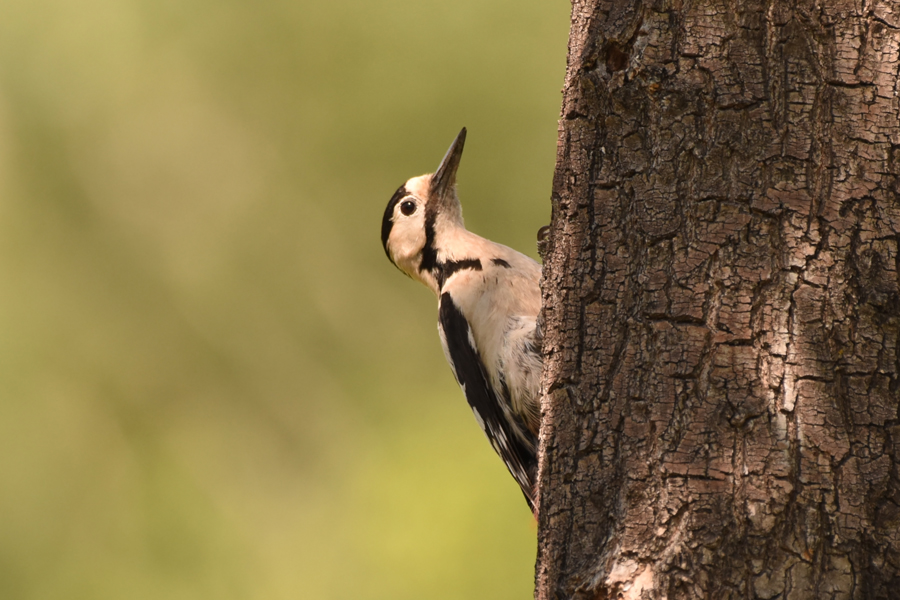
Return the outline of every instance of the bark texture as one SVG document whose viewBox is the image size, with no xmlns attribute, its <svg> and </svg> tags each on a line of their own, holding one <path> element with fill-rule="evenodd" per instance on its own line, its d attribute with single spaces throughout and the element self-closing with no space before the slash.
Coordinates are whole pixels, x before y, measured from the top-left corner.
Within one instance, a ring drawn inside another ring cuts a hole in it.
<svg viewBox="0 0 900 600">
<path fill-rule="evenodd" d="M 894 0 L 812 2 L 807 0 L 574 0 L 553 199 L 553 219 L 544 277 L 545 365 L 536 598 L 544 599 L 900 598 L 900 257 L 900 3 Z"/>
</svg>

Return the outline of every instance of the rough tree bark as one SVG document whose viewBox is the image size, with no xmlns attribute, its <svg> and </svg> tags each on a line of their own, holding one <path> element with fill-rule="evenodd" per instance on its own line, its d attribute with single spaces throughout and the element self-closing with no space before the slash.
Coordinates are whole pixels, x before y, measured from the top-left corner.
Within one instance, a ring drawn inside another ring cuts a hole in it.
<svg viewBox="0 0 900 600">
<path fill-rule="evenodd" d="M 545 365 L 536 598 L 544 599 L 900 598 L 900 280 L 900 3 L 896 0 L 574 0 L 553 199 L 553 218 L 544 277 Z"/>
</svg>

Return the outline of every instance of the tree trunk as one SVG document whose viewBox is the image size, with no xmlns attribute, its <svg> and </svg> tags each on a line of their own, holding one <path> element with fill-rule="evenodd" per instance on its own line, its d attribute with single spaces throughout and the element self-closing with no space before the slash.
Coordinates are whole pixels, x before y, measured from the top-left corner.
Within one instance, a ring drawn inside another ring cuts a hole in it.
<svg viewBox="0 0 900 600">
<path fill-rule="evenodd" d="M 900 598 L 900 257 L 900 4 L 895 0 L 768 0 L 574 0 L 553 199 L 553 216 L 544 277 L 545 358 L 536 599 Z"/>
</svg>

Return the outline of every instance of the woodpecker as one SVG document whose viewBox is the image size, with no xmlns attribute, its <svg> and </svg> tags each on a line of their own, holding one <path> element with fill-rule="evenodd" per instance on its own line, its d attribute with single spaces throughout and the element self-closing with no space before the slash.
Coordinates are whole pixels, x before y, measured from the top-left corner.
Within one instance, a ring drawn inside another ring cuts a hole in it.
<svg viewBox="0 0 900 600">
<path fill-rule="evenodd" d="M 541 337 L 538 319 L 541 303 L 540 287 L 541 267 L 536 261 L 510 248 L 493 242 L 468 231 L 465 227 L 456 188 L 456 176 L 467 134 L 464 127 L 451 145 L 435 173 L 411 178 L 393 194 L 384 213 L 381 235 L 386 255 L 403 273 L 425 285 L 436 295 L 438 302 L 438 331 L 445 356 L 482 430 L 521 488 L 533 512 L 536 498 L 537 444 L 540 421 L 539 390 L 541 370 Z"/>
</svg>

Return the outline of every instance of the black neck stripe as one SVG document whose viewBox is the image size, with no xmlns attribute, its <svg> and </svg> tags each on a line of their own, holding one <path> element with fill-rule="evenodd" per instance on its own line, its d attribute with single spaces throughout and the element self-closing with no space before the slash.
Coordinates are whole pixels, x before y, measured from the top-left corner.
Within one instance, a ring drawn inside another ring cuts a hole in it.
<svg viewBox="0 0 900 600">
<path fill-rule="evenodd" d="M 387 247 L 388 240 L 393 226 L 393 214 L 397 203 L 410 194 L 402 184 L 397 190 L 391 198 L 384 213 L 381 231 L 381 235 L 383 247 L 388 258 L 393 262 Z"/>
<path fill-rule="evenodd" d="M 437 271 L 438 287 L 443 288 L 444 283 L 455 273 L 460 270 L 469 269 L 477 271 L 482 271 L 482 265 L 480 259 L 465 259 L 461 260 L 452 260 L 442 263 Z"/>
</svg>

